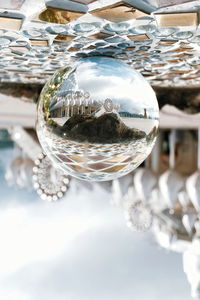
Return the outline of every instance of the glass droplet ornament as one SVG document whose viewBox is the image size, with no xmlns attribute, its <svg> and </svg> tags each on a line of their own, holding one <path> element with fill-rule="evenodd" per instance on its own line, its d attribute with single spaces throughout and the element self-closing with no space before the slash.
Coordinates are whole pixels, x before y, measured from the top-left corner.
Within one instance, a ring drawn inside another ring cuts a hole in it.
<svg viewBox="0 0 200 300">
<path fill-rule="evenodd" d="M 135 231 L 142 232 L 143 232 L 150 229 L 151 226 L 153 221 L 153 216 L 150 207 L 149 207 L 141 201 L 136 201 L 138 202 L 133 202 L 129 204 L 125 211 L 125 217 L 127 222 L 127 226 L 133 230 Z"/>
<path fill-rule="evenodd" d="M 42 153 L 40 153 L 38 157 L 35 161 L 35 165 L 33 168 L 33 186 L 42 200 L 52 201 L 56 201 L 59 199 L 63 198 L 69 188 L 70 178 L 70 177 L 65 175 L 62 170 L 53 167 L 52 163 L 47 156 Z"/>
<path fill-rule="evenodd" d="M 40 142 L 46 154 L 56 165 L 68 174 L 83 180 L 100 181 L 111 180 L 129 173 L 139 165 L 149 155 L 155 142 L 158 130 L 158 123 L 159 109 L 154 91 L 143 77 L 129 66 L 118 60 L 104 57 L 89 57 L 80 60 L 56 72 L 44 87 L 41 93 L 38 105 L 37 126 L 37 131 Z"/>
</svg>

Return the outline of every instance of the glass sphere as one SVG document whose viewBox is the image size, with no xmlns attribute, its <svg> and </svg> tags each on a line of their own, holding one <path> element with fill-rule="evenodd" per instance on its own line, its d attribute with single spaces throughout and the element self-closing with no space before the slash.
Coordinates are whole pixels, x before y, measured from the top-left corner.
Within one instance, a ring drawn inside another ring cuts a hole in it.
<svg viewBox="0 0 200 300">
<path fill-rule="evenodd" d="M 106 181 L 120 177 L 130 172 L 143 162 L 152 150 L 158 132 L 159 112 L 157 101 L 154 91 L 144 78 L 136 71 L 126 64 L 114 59 L 105 57 L 89 57 L 80 60 L 56 72 L 43 88 L 39 99 L 37 115 L 37 133 L 41 144 L 45 152 L 54 163 L 69 175 L 85 180 L 98 181 Z"/>
</svg>

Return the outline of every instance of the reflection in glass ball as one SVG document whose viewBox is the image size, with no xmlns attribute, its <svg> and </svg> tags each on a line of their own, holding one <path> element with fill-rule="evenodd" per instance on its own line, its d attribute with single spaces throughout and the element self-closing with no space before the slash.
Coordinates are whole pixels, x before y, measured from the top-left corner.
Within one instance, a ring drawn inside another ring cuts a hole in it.
<svg viewBox="0 0 200 300">
<path fill-rule="evenodd" d="M 151 151 L 156 139 L 158 128 L 159 111 L 154 91 L 142 76 L 126 64 L 114 59 L 103 57 L 89 57 L 81 60 L 55 73 L 53 77 L 47 82 L 42 91 L 38 106 L 37 131 L 40 142 L 45 152 L 53 162 L 67 173 L 80 179 L 96 181 L 107 181 L 125 175 L 141 164 Z"/>
</svg>

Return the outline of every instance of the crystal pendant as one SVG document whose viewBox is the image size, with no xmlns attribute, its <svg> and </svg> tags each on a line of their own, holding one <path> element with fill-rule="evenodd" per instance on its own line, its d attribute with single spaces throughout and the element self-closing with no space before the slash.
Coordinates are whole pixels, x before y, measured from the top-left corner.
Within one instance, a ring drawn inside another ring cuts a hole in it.
<svg viewBox="0 0 200 300">
<path fill-rule="evenodd" d="M 48 157 L 42 153 L 41 153 L 35 162 L 35 166 L 33 168 L 33 185 L 41 199 L 43 200 L 52 201 L 56 201 L 64 196 L 69 187 L 70 178 L 68 176 L 64 175 L 62 171 L 58 169 L 54 168 L 54 167 Z"/>
<path fill-rule="evenodd" d="M 151 227 L 153 220 L 152 212 L 151 212 L 150 208 L 141 201 L 136 201 L 138 202 L 133 202 L 130 204 L 129 205 L 125 212 L 125 217 L 127 221 L 127 226 L 134 230 L 135 231 L 145 231 L 149 229 Z"/>
</svg>

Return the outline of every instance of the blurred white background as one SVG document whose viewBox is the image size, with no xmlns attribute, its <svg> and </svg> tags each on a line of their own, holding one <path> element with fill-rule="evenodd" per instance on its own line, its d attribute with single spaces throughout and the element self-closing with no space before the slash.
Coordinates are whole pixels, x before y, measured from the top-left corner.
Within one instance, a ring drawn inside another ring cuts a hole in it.
<svg viewBox="0 0 200 300">
<path fill-rule="evenodd" d="M 107 191 L 95 183 L 91 191 L 84 183 L 77 190 L 77 183 L 73 182 L 69 191 L 64 199 L 56 203 L 47 203 L 39 199 L 34 192 L 28 192 L 8 187 L 4 177 L 5 168 L 12 154 L 12 150 L 0 150 L 0 299 L 5 300 L 128 300 L 190 300 L 190 287 L 183 272 L 182 261 L 182 256 L 162 249 L 156 244 L 150 233 L 136 233 L 127 228 L 122 211 L 117 207 L 111 205 L 111 197 Z"/>
</svg>

